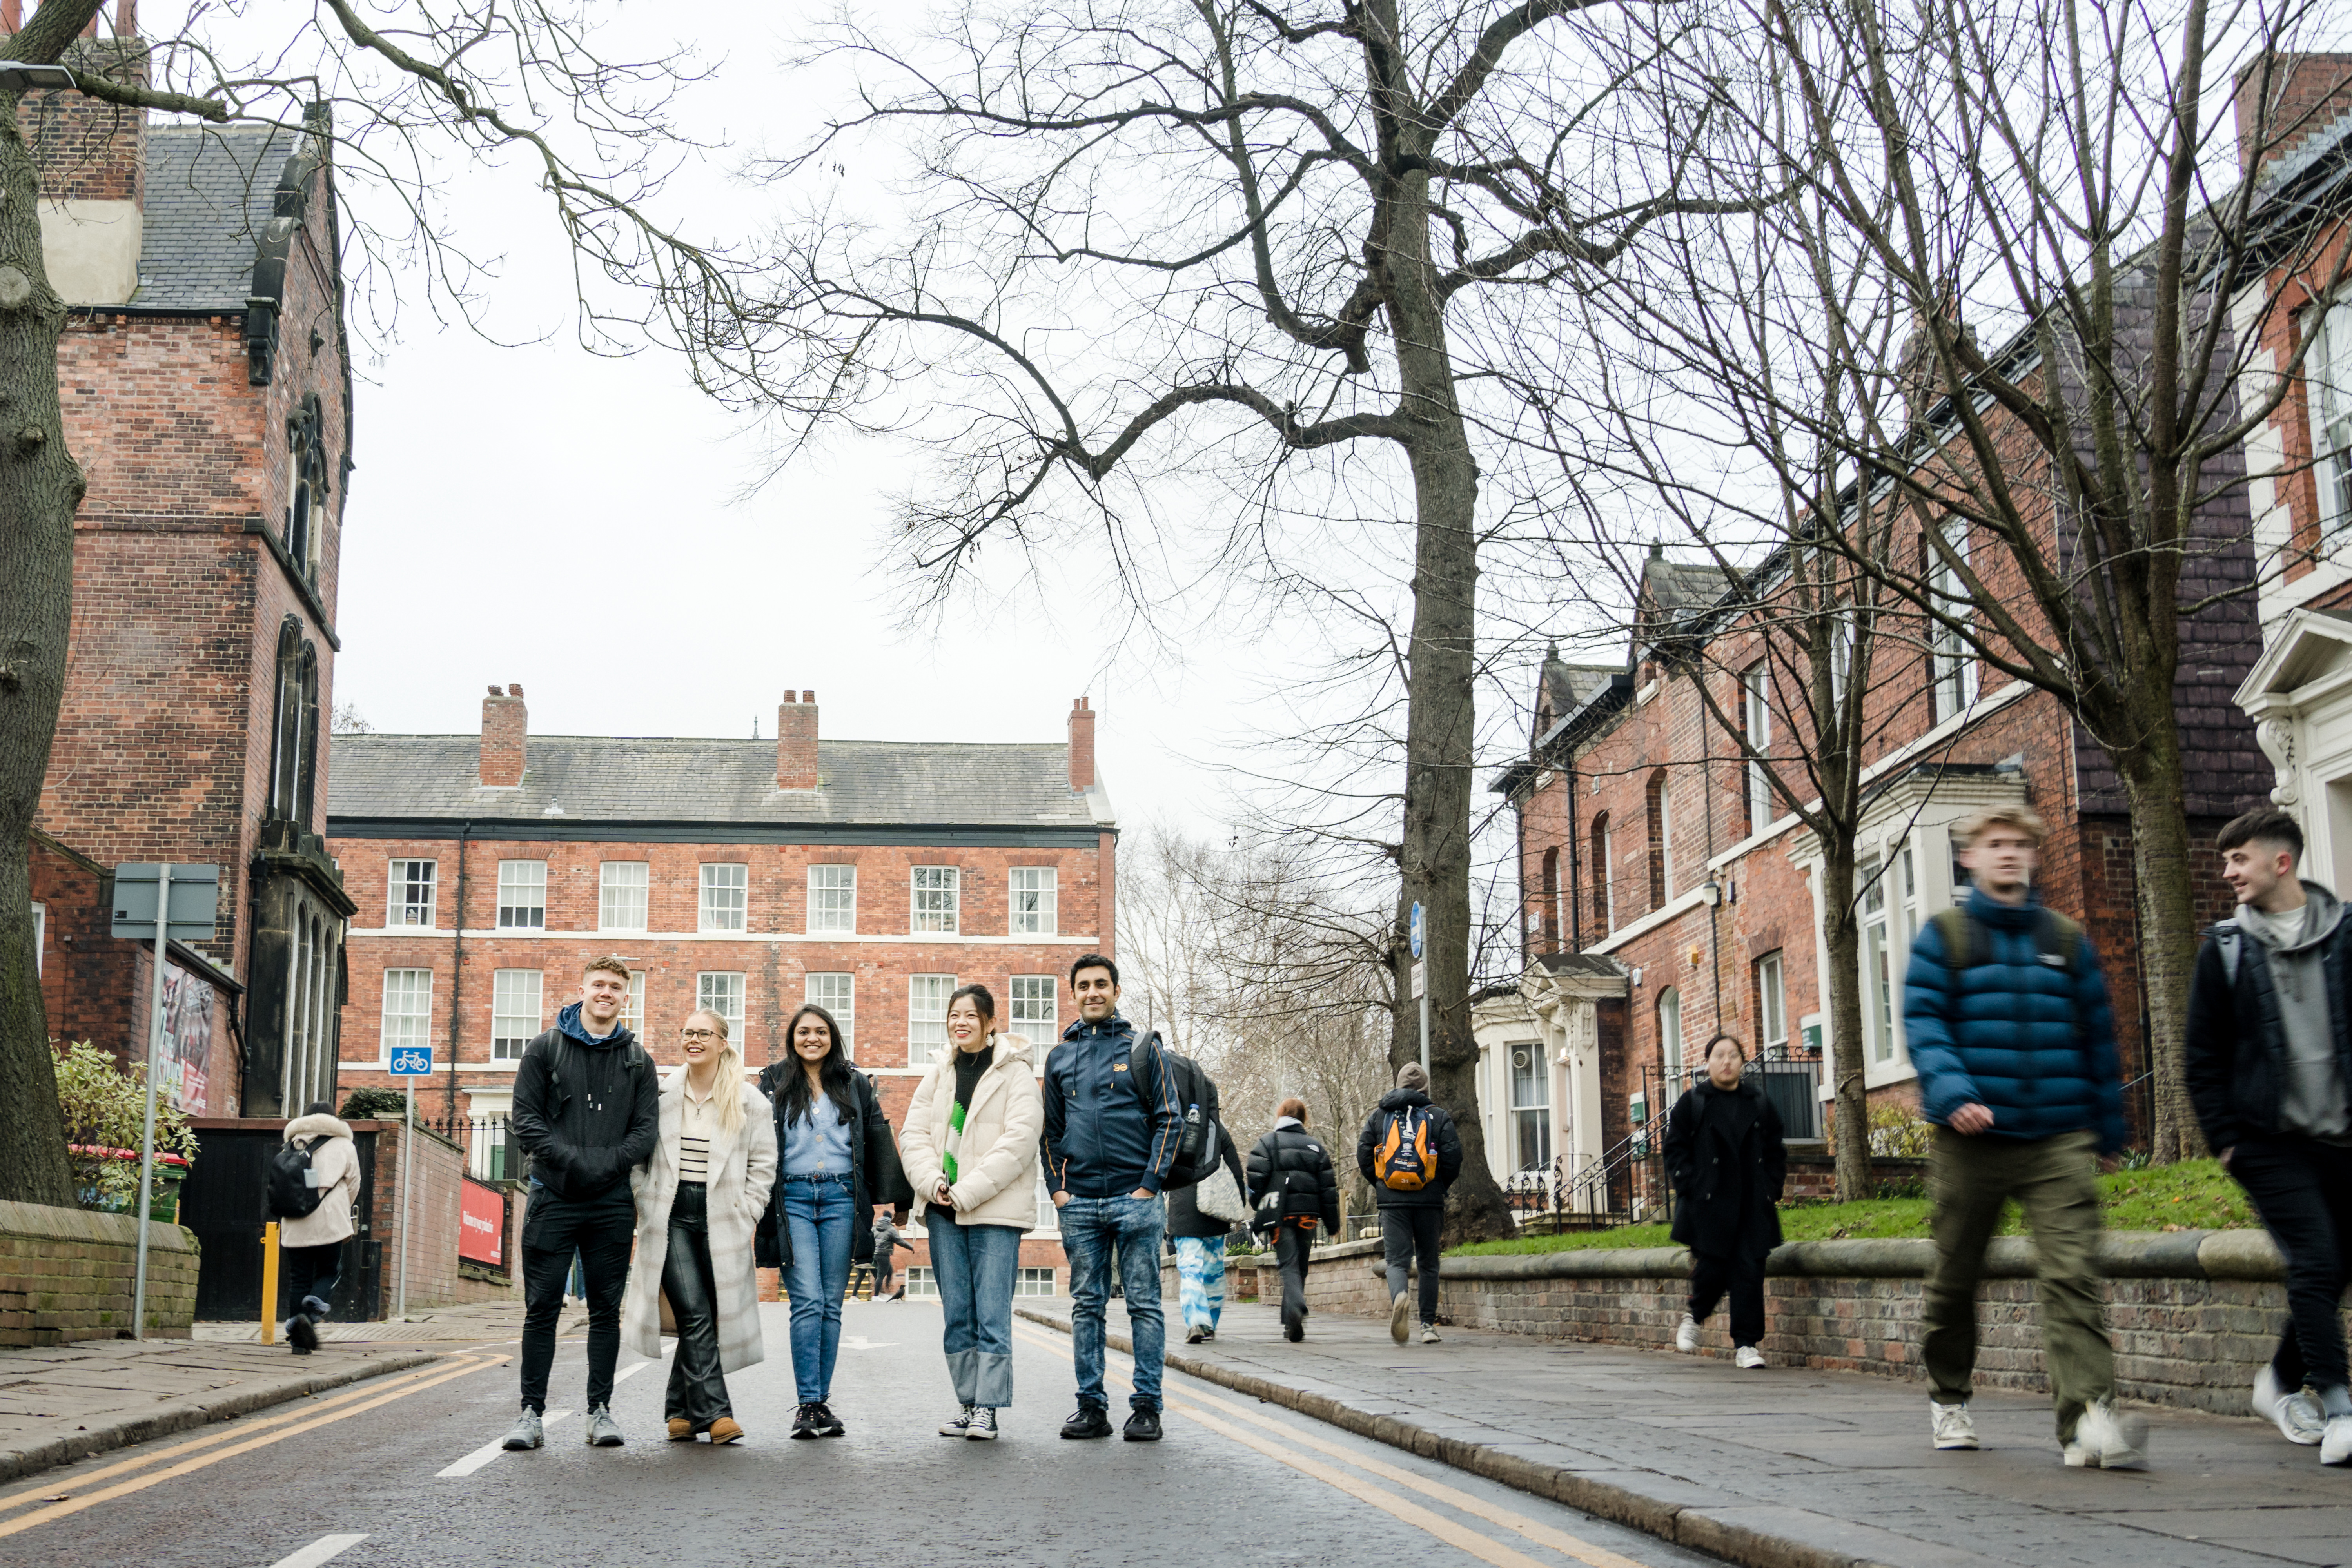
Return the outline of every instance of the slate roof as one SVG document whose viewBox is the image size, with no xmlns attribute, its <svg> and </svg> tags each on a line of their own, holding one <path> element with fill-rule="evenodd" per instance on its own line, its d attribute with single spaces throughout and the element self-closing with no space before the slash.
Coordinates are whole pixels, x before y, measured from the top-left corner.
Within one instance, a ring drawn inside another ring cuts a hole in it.
<svg viewBox="0 0 2352 1568">
<path fill-rule="evenodd" d="M 1670 625 L 1687 615 L 1712 607 L 1722 598 L 1730 584 L 1729 571 L 1712 563 L 1685 563 L 1671 562 L 1654 552 L 1644 564 L 1643 588 L 1663 620 Z"/>
<path fill-rule="evenodd" d="M 1555 652 L 1545 659 L 1539 674 L 1542 697 L 1549 699 L 1549 712 L 1556 718 L 1576 711 L 1600 691 L 1605 689 L 1613 676 L 1623 672 L 1623 665 L 1570 665 L 1558 658 Z"/>
<path fill-rule="evenodd" d="M 819 740 L 819 788 L 782 792 L 775 785 L 776 742 L 766 740 L 530 736 L 526 742 L 524 782 L 519 789 L 480 787 L 478 735 L 339 735 L 331 738 L 328 812 L 331 837 L 339 819 L 517 821 L 730 825 L 944 825 L 1016 827 L 1095 826 L 1094 804 L 1103 794 L 1071 789 L 1066 744 L 953 744 Z"/>
<path fill-rule="evenodd" d="M 146 132 L 146 182 L 140 289 L 132 303 L 148 307 L 242 312 L 252 289 L 259 231 L 272 216 L 277 186 L 299 133 L 283 128 L 152 126 Z"/>
</svg>

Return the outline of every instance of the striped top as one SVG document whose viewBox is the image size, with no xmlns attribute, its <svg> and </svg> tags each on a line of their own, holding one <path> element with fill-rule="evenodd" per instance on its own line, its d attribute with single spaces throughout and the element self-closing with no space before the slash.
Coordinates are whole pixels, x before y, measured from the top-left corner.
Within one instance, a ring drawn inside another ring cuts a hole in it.
<svg viewBox="0 0 2352 1568">
<path fill-rule="evenodd" d="M 677 1162 L 680 1183 L 707 1184 L 710 1147 L 719 1129 L 715 1095 L 698 1095 L 689 1080 L 682 1085 L 679 1145 Z"/>
</svg>

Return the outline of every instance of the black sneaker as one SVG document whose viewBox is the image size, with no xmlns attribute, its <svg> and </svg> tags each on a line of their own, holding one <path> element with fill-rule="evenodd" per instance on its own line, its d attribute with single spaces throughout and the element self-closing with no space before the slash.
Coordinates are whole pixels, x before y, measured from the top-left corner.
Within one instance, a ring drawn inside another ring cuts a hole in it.
<svg viewBox="0 0 2352 1568">
<path fill-rule="evenodd" d="M 1155 1442 L 1160 1440 L 1162 1433 L 1160 1413 L 1156 1408 L 1139 1407 L 1134 1409 L 1125 1425 L 1122 1434 L 1124 1440 L 1131 1442 Z"/>
<path fill-rule="evenodd" d="M 1297 1342 L 1303 1340 L 1303 1323 L 1298 1318 L 1287 1318 L 1284 1323 L 1285 1337 L 1291 1342 Z"/>
<path fill-rule="evenodd" d="M 1114 1429 L 1109 1425 L 1106 1406 L 1081 1401 L 1075 1413 L 1064 1423 L 1060 1435 L 1065 1439 L 1093 1439 L 1108 1437 Z"/>
<path fill-rule="evenodd" d="M 289 1321 L 287 1333 L 289 1348 L 294 1355 L 307 1355 L 314 1352 L 319 1346 L 320 1338 L 310 1318 L 301 1313 L 297 1313 Z"/>
<path fill-rule="evenodd" d="M 798 1405 L 791 1436 L 794 1439 L 813 1439 L 822 1435 L 818 1414 L 824 1406 L 812 1401 Z"/>
<path fill-rule="evenodd" d="M 829 1406 L 829 1403 L 821 1401 L 812 1406 L 815 1423 L 814 1436 L 820 1437 L 840 1437 L 845 1434 L 845 1426 Z"/>
</svg>

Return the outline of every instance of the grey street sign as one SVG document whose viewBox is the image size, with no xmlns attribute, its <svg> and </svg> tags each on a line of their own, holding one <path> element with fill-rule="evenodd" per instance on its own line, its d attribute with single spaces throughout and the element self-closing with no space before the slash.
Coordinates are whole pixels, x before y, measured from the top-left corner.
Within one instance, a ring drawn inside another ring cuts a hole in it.
<svg viewBox="0 0 2352 1568">
<path fill-rule="evenodd" d="M 184 942 L 209 941 L 215 936 L 219 892 L 219 867 L 212 865 L 174 865 L 170 868 L 170 905 L 167 937 Z M 150 941 L 155 938 L 158 894 L 163 867 L 154 863 L 132 863 L 115 868 L 111 932 L 113 937 Z"/>
</svg>

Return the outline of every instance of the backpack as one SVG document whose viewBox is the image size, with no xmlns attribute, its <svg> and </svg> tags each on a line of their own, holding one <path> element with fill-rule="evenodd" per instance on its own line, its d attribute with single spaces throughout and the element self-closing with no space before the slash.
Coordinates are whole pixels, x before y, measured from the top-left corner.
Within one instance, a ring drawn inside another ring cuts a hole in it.
<svg viewBox="0 0 2352 1568">
<path fill-rule="evenodd" d="M 1427 1107 L 1404 1106 L 1391 1113 L 1384 1134 L 1377 1142 L 1374 1162 L 1374 1175 L 1389 1191 L 1419 1192 L 1435 1178 L 1436 1168 L 1429 1144 L 1429 1114 Z"/>
<path fill-rule="evenodd" d="M 1195 1185 L 1219 1163 L 1212 1120 L 1217 1092 L 1213 1082 L 1194 1060 L 1168 1049 L 1155 1031 L 1138 1043 L 1130 1057 L 1139 1056 L 1147 1044 L 1165 1060 L 1174 1083 L 1183 1122 L 1175 1158 L 1161 1187 L 1163 1194 Z M 1129 1073 L 1148 1117 L 1156 1114 L 1157 1106 L 1140 1071 Z"/>
<path fill-rule="evenodd" d="M 317 1187 L 317 1174 L 312 1166 L 312 1146 L 284 1142 L 271 1156 L 268 1173 L 267 1207 L 269 1216 L 279 1219 L 308 1216 L 318 1209 L 324 1194 Z"/>
<path fill-rule="evenodd" d="M 1980 936 L 1980 924 L 1965 908 L 1956 907 L 1938 911 L 1930 921 L 1943 942 L 1946 968 L 1956 971 L 1968 969 L 1990 961 L 1990 940 Z M 2039 910 L 2035 929 L 2035 945 L 2042 963 L 2063 970 L 2070 979 L 2078 978 L 2084 928 L 2071 918 L 2045 907 Z"/>
</svg>

